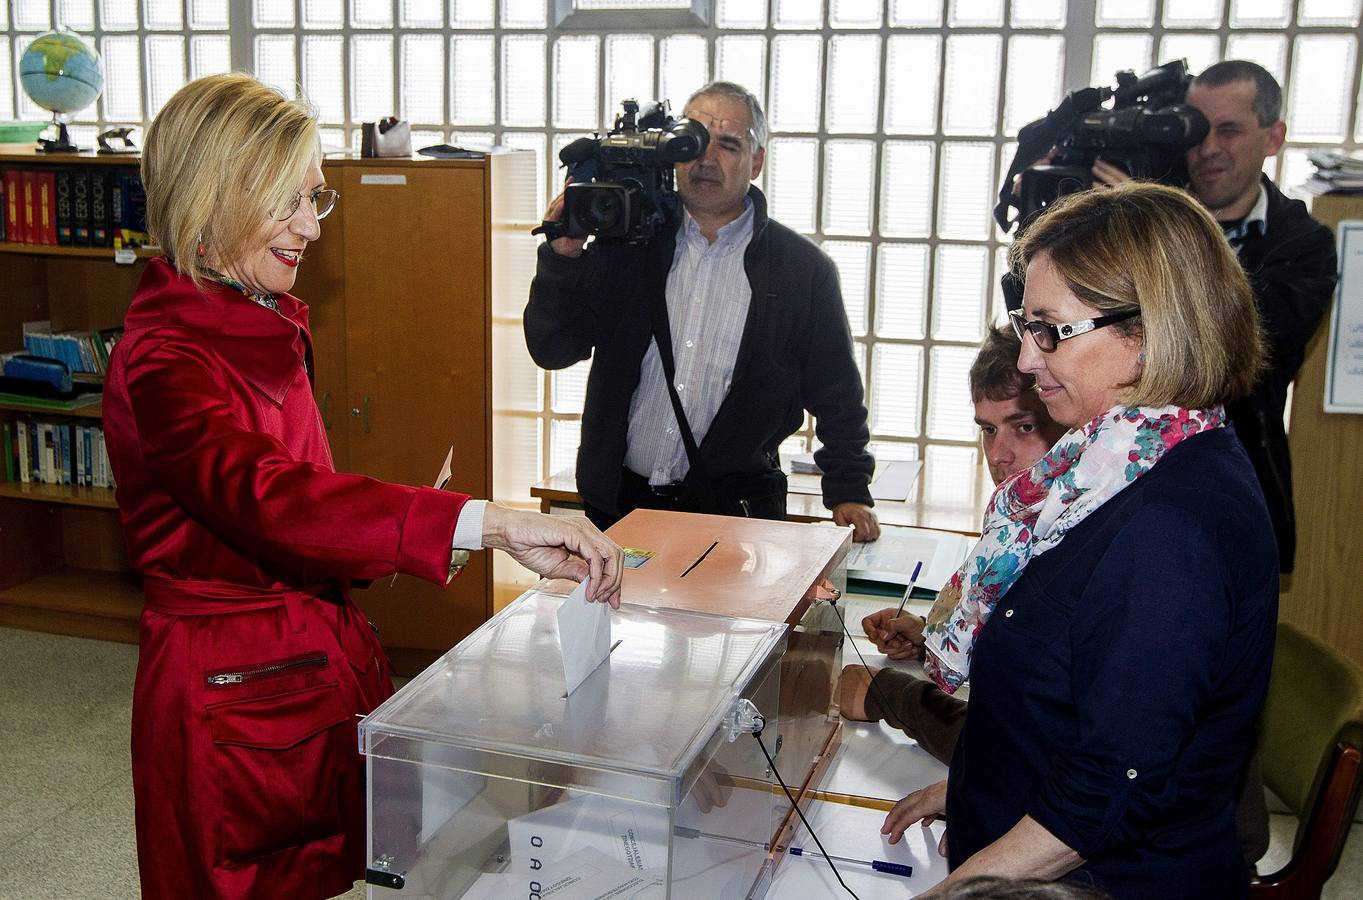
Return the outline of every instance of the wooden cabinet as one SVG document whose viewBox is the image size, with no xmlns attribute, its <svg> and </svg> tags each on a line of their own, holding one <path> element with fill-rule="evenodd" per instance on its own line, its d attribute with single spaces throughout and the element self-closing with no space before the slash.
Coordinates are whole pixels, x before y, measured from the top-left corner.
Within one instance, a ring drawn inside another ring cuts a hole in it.
<svg viewBox="0 0 1363 900">
<path fill-rule="evenodd" d="M 1358 614 L 1360 585 L 1363 581 L 1363 556 L 1356 537 L 1358 511 L 1363 502 L 1363 415 L 1324 412 L 1330 317 L 1334 315 L 1333 306 L 1310 343 L 1293 390 L 1289 434 L 1297 531 L 1297 548 L 1294 572 L 1283 579 L 1279 619 L 1294 623 L 1363 666 L 1363 618 Z M 1316 219 L 1336 230 L 1341 221 L 1363 219 L 1363 196 L 1325 195 L 1314 198 L 1310 209 Z"/>
<path fill-rule="evenodd" d="M 342 193 L 336 212 L 322 223 L 324 237 L 309 249 L 298 280 L 296 294 L 310 305 L 316 362 L 316 394 L 338 469 L 408 484 L 432 484 L 449 449 L 453 448 L 451 488 L 479 498 L 492 497 L 491 300 L 495 290 L 491 253 L 494 229 L 525 221 L 524 205 L 534 206 L 533 193 L 517 194 L 521 184 L 535 184 L 533 155 L 517 152 L 475 161 L 341 160 L 323 165 L 328 184 Z M 475 554 L 459 579 L 446 590 L 405 576 L 383 580 L 356 594 L 401 672 L 413 673 L 483 622 L 492 613 L 492 565 L 488 554 Z"/>
<path fill-rule="evenodd" d="M 327 160 L 322 166 L 329 185 L 341 191 L 341 202 L 322 224 L 322 238 L 308 248 L 294 292 L 309 305 L 315 357 L 315 388 L 337 469 L 407 484 L 432 484 L 449 449 L 454 447 L 451 488 L 483 499 L 492 495 L 491 302 L 495 289 L 491 253 L 496 229 L 517 229 L 536 215 L 534 155 L 522 151 L 473 160 Z M 0 624 L 135 641 L 141 597 L 124 559 L 112 491 L 86 498 L 70 488 L 61 497 L 5 483 L 0 494 Z M 15 247 L 0 255 L 0 348 L 17 347 L 21 321 L 51 318 L 55 327 L 108 327 L 121 321 L 144 263 L 115 267 L 107 250 L 85 258 L 46 253 L 47 248 Z M 488 554 L 475 554 L 459 579 L 447 590 L 404 576 L 379 581 L 355 596 L 375 625 L 400 672 L 417 671 L 484 621 L 492 611 L 492 572 Z M 520 264 L 497 277 L 524 276 Z"/>
</svg>

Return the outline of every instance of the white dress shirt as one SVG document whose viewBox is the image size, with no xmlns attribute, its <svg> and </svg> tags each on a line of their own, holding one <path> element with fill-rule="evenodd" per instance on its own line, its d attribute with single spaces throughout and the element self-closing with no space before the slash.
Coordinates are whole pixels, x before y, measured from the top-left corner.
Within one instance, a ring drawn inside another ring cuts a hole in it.
<svg viewBox="0 0 1363 900">
<path fill-rule="evenodd" d="M 701 443 L 729 390 L 751 301 L 751 288 L 744 266 L 745 252 L 753 235 L 754 211 L 749 199 L 741 216 L 720 228 L 712 245 L 701 232 L 697 221 L 683 212 L 665 292 L 676 368 L 676 388 L 697 445 Z M 690 468 L 669 395 L 656 342 L 651 342 L 641 363 L 640 380 L 630 403 L 625 466 L 654 485 L 680 481 Z"/>
</svg>

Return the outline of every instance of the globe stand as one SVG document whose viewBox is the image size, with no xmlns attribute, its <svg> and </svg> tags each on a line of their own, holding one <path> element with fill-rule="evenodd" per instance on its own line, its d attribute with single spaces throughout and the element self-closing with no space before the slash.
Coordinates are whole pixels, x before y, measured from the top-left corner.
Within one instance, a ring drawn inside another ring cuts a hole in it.
<svg viewBox="0 0 1363 900">
<path fill-rule="evenodd" d="M 54 112 L 52 125 L 56 128 L 56 139 L 38 138 L 39 152 L 52 153 L 74 153 L 80 149 L 71 141 L 67 125 L 59 120 Z"/>
</svg>

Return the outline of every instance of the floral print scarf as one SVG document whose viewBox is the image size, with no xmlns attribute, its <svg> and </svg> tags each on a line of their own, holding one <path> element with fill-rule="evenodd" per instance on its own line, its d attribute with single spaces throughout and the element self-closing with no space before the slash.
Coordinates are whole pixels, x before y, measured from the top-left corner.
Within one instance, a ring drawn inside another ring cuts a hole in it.
<svg viewBox="0 0 1363 900">
<path fill-rule="evenodd" d="M 205 266 L 200 269 L 212 279 L 232 289 L 241 293 L 257 304 L 279 313 L 279 304 L 273 295 L 255 292 L 239 281 L 232 277 Z"/>
<path fill-rule="evenodd" d="M 1225 410 L 1220 405 L 1198 411 L 1179 407 L 1114 407 L 1079 429 L 1066 433 L 1039 462 L 1001 482 L 992 496 L 985 514 L 982 535 L 962 566 L 941 591 L 928 616 L 925 637 L 924 671 L 945 691 L 953 692 L 968 679 L 974 642 L 999 601 L 1019 578 L 1030 560 L 1059 544 L 1068 532 L 1100 506 L 1151 469 L 1168 450 L 1190 436 L 1225 425 Z"/>
</svg>

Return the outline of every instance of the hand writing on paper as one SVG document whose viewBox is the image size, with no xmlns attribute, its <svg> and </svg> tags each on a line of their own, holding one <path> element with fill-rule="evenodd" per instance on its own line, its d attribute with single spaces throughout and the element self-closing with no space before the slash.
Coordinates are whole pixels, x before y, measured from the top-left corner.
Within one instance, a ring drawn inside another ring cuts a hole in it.
<svg viewBox="0 0 1363 900">
<path fill-rule="evenodd" d="M 876 646 L 878 650 L 894 660 L 905 660 L 920 659 L 922 655 L 925 621 L 920 617 L 909 612 L 896 617 L 898 610 L 894 608 L 885 608 L 863 618 L 862 627 L 867 636 Z"/>
<path fill-rule="evenodd" d="M 623 560 L 622 549 L 584 518 L 552 516 L 507 508 L 490 502 L 484 515 L 483 546 L 502 550 L 535 573 L 550 578 L 566 578 L 576 581 L 589 580 L 588 600 L 606 603 L 619 608 Z"/>
</svg>

